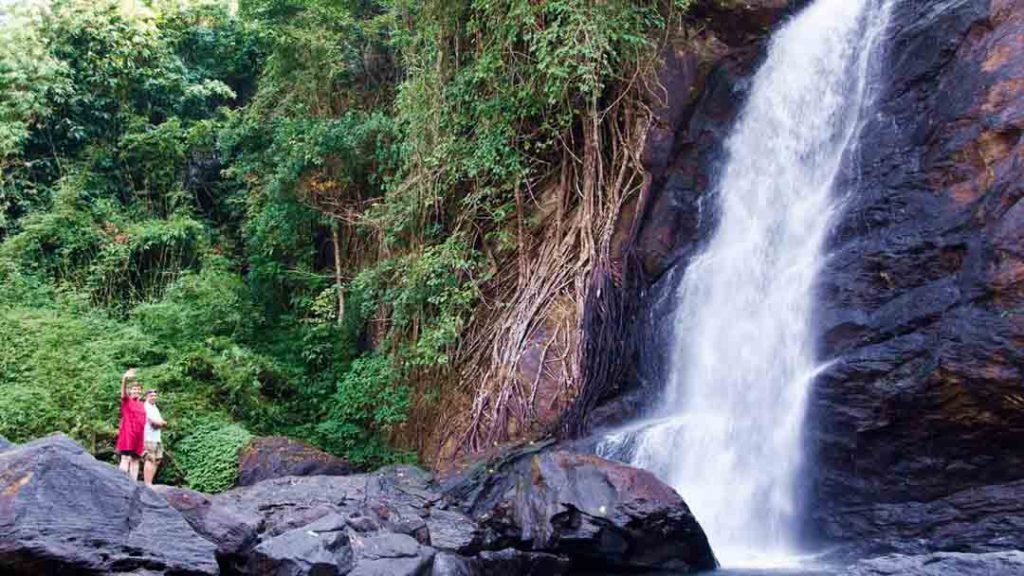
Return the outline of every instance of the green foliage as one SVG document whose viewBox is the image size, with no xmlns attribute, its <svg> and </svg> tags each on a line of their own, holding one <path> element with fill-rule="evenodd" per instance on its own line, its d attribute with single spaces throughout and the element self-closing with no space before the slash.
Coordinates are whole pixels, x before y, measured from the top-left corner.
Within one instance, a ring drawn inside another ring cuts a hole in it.
<svg viewBox="0 0 1024 576">
<path fill-rule="evenodd" d="M 190 269 L 198 263 L 204 247 L 205 230 L 201 223 L 187 216 L 177 215 L 169 219 L 154 219 L 142 221 L 122 229 L 111 226 L 107 226 L 108 234 L 114 237 L 104 244 L 88 268 L 87 288 L 97 302 L 109 306 L 123 306 L 135 304 L 161 295 L 164 289 L 184 271 Z"/>
<path fill-rule="evenodd" d="M 175 33 L 165 35 L 150 15 L 125 15 L 115 1 L 66 0 L 54 3 L 50 11 L 39 11 L 0 28 L 5 47 L 0 50 L 0 148 L 0 213 L 0 233 L 17 228 L 17 220 L 31 211 L 46 208 L 58 183 L 77 172 L 79 189 L 87 200 L 114 199 L 127 204 L 139 202 L 143 208 L 163 217 L 179 210 L 184 200 L 181 187 L 190 151 L 189 129 L 197 122 L 217 116 L 219 106 L 235 102 L 236 95 L 227 82 L 237 82 L 237 71 L 229 66 L 189 68 L 189 50 L 202 42 L 181 33 L 181 23 L 201 18 L 187 11 L 176 11 L 167 24 Z M 211 47 L 227 48 L 220 58 L 254 61 L 257 41 L 246 37 L 245 27 L 229 26 L 226 16 L 220 20 L 224 30 L 208 28 L 203 36 Z M 212 11 L 203 7 L 195 9 L 204 14 Z"/>
<path fill-rule="evenodd" d="M 69 189 L 63 189 L 51 210 L 32 212 L 21 221 L 21 231 L 0 245 L 0 256 L 11 266 L 17 262 L 22 271 L 40 273 L 51 277 L 55 280 L 80 285 L 84 283 L 87 273 L 85 269 L 99 251 L 104 241 L 103 235 L 95 219 L 78 194 Z"/>
<path fill-rule="evenodd" d="M 488 0 L 473 2 L 402 2 L 399 7 L 415 25 L 395 30 L 395 42 L 410 72 L 399 88 L 396 112 L 408 146 L 403 171 L 415 178 L 415 186 L 396 188 L 374 218 L 388 223 L 391 230 L 406 230 L 422 221 L 423 212 L 440 203 L 457 211 L 458 216 L 445 218 L 443 224 L 469 222 L 491 228 L 506 221 L 513 212 L 513 191 L 549 168 L 560 138 L 587 112 L 586 103 L 599 98 L 608 86 L 650 47 L 649 32 L 664 25 L 654 3 L 556 1 Z M 450 56 L 447 43 L 466 44 L 475 47 Z"/>
<path fill-rule="evenodd" d="M 34 124 L 52 113 L 48 95 L 64 94 L 69 88 L 67 81 L 67 66 L 48 52 L 39 30 L 35 23 L 39 17 L 38 13 L 19 11 L 9 15 L 11 23 L 0 28 L 0 159 L 17 154 L 28 137 Z"/>
<path fill-rule="evenodd" d="M 252 302 L 246 285 L 241 277 L 226 270 L 208 266 L 200 272 L 188 272 L 170 286 L 164 298 L 160 301 L 142 304 L 133 311 L 143 330 L 163 346 L 170 348 L 182 348 L 202 342 L 204 338 L 219 337 L 244 341 L 249 340 L 258 324 L 259 316 Z"/>
<path fill-rule="evenodd" d="M 117 320 L 94 308 L 80 292 L 52 292 L 32 278 L 11 273 L 0 288 L 0 378 L 0 435 L 22 440 L 62 430 L 97 453 L 111 454 L 117 433 L 119 380 L 125 366 L 139 366 L 143 386 L 161 389 L 161 411 L 174 422 L 163 435 L 173 454 L 176 442 L 196 423 L 213 417 L 225 421 L 234 418 L 257 425 L 271 421 L 273 412 L 253 384 L 269 363 L 257 354 L 213 333 L 230 330 L 230 320 L 216 325 L 220 310 L 206 302 L 210 315 L 205 317 L 183 304 L 184 310 L 174 310 L 175 299 L 191 293 L 193 278 L 182 280 L 171 291 L 172 299 L 153 304 L 134 316 L 146 316 L 143 322 Z M 154 323 L 187 317 L 197 322 L 190 333 L 196 340 L 168 338 L 167 334 L 153 329 Z M 195 290 L 208 295 L 222 287 L 215 285 Z M 224 304 L 229 295 L 217 295 L 214 304 Z"/>
<path fill-rule="evenodd" d="M 354 463 L 363 465 L 401 462 L 410 459 L 407 455 L 392 453 L 383 441 L 387 433 L 396 425 L 405 421 L 410 406 L 411 392 L 408 387 L 400 384 L 399 373 L 390 357 L 375 354 L 355 360 L 338 384 L 327 418 L 317 425 L 316 432 L 321 444 L 338 453 L 344 454 Z"/>
<path fill-rule="evenodd" d="M 18 442 L 58 431 L 63 431 L 93 450 L 112 450 L 118 415 L 118 379 L 125 365 L 140 363 L 147 355 L 148 339 L 133 326 L 125 326 L 89 311 L 86 303 L 71 298 L 54 307 L 0 308 L 0 402 L 0 434 Z"/>
<path fill-rule="evenodd" d="M 265 54 L 268 31 L 254 22 L 234 17 L 226 3 L 211 1 L 185 3 L 181 5 L 165 7 L 156 13 L 156 24 L 168 46 L 182 61 L 190 77 L 197 78 L 214 78 L 224 83 L 243 101 L 247 101 L 255 90 L 256 74 L 261 67 Z"/>
<path fill-rule="evenodd" d="M 178 444 L 175 454 L 175 464 L 182 473 L 185 483 L 189 488 L 208 493 L 219 492 L 231 487 L 237 478 L 240 452 L 252 439 L 252 435 L 242 427 L 235 424 L 212 422 L 198 426 Z"/>
<path fill-rule="evenodd" d="M 352 298 L 358 305 L 361 317 L 367 318 L 385 304 L 390 310 L 391 328 L 383 347 L 398 351 L 400 359 L 410 367 L 448 364 L 450 359 L 448 348 L 454 344 L 462 328 L 468 320 L 478 297 L 477 285 L 485 279 L 482 262 L 472 259 L 472 253 L 461 238 L 453 236 L 443 243 L 426 248 L 423 252 L 380 261 L 373 267 L 365 269 L 355 278 L 350 287 Z M 415 327 L 418 333 L 414 341 L 404 341 L 400 337 Z"/>
<path fill-rule="evenodd" d="M 242 5 L 246 16 L 263 25 L 267 31 L 269 52 L 253 107 L 254 112 L 262 116 L 310 116 L 320 118 L 341 115 L 346 109 L 363 108 L 391 89 L 394 71 L 386 43 L 392 18 L 380 1 L 329 2 L 314 0 L 253 0 Z"/>
<path fill-rule="evenodd" d="M 206 229 L 201 223 L 186 215 L 178 214 L 168 219 L 158 218 L 126 222 L 119 216 L 86 201 L 81 193 L 66 187 L 59 192 L 53 210 L 31 213 L 21 221 L 21 231 L 0 246 L 0 257 L 20 264 L 23 269 L 51 276 L 54 280 L 87 291 L 96 302 L 107 306 L 124 308 L 152 297 L 159 297 L 165 287 L 174 281 L 181 272 L 197 265 L 206 245 Z"/>
<path fill-rule="evenodd" d="M 418 399 L 436 393 L 498 263 L 516 249 L 517 197 L 551 172 L 577 128 L 652 49 L 651 33 L 664 26 L 666 6 L 657 3 L 505 0 L 248 0 L 235 15 L 226 2 L 157 1 L 131 14 L 113 0 L 55 0 L 49 11 L 23 11 L 0 31 L 0 434 L 18 440 L 63 429 L 101 455 L 111 450 L 117 423 L 117 380 L 125 368 L 137 365 L 146 383 L 161 389 L 170 466 L 165 477 L 204 490 L 222 489 L 233 481 L 239 448 L 252 434 L 294 434 L 367 466 L 411 458 L 392 446 Z"/>
</svg>

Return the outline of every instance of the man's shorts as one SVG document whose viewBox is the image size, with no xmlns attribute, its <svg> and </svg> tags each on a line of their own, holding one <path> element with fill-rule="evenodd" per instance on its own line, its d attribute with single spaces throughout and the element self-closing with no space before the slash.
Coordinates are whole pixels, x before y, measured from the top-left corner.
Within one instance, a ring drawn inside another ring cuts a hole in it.
<svg viewBox="0 0 1024 576">
<path fill-rule="evenodd" d="M 162 442 L 145 442 L 145 451 L 142 457 L 147 461 L 157 462 L 163 459 L 163 449 Z"/>
</svg>

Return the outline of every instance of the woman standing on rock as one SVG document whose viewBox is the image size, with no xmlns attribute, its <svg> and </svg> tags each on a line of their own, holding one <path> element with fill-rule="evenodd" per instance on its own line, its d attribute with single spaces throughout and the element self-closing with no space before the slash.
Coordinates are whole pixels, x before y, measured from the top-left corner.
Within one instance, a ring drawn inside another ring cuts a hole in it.
<svg viewBox="0 0 1024 576">
<path fill-rule="evenodd" d="M 116 450 L 120 457 L 120 469 L 124 471 L 134 480 L 138 479 L 140 457 L 144 451 L 144 430 L 147 417 L 144 404 L 141 398 L 141 386 L 136 377 L 135 369 L 130 369 L 122 376 L 121 385 L 121 415 Z"/>
</svg>

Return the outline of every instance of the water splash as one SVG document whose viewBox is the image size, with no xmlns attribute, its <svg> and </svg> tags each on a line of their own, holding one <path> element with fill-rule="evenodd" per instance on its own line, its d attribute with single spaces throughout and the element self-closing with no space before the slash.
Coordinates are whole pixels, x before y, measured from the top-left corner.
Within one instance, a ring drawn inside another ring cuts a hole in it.
<svg viewBox="0 0 1024 576">
<path fill-rule="evenodd" d="M 838 203 L 832 189 L 845 155 L 852 147 L 868 97 L 872 55 L 887 24 L 891 0 L 817 0 L 775 34 L 762 68 L 756 74 L 748 100 L 726 145 L 727 161 L 715 191 L 722 219 L 706 250 L 691 262 L 678 288 L 673 355 L 669 379 L 654 418 L 607 436 L 598 449 L 605 455 L 627 452 L 632 463 L 651 470 L 682 494 L 705 529 L 720 561 L 726 566 L 790 564 L 797 556 L 795 492 L 802 451 L 801 433 L 809 388 L 819 368 L 811 322 L 815 279 L 824 262 L 823 245 Z"/>
</svg>

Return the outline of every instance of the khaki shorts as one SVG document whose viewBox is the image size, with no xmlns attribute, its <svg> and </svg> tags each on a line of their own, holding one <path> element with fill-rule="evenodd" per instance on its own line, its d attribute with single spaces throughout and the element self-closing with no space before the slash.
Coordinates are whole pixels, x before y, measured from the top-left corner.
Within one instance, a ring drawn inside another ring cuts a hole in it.
<svg viewBox="0 0 1024 576">
<path fill-rule="evenodd" d="M 143 458 L 147 461 L 157 462 L 163 460 L 163 449 L 162 442 L 144 442 L 145 448 Z"/>
</svg>

